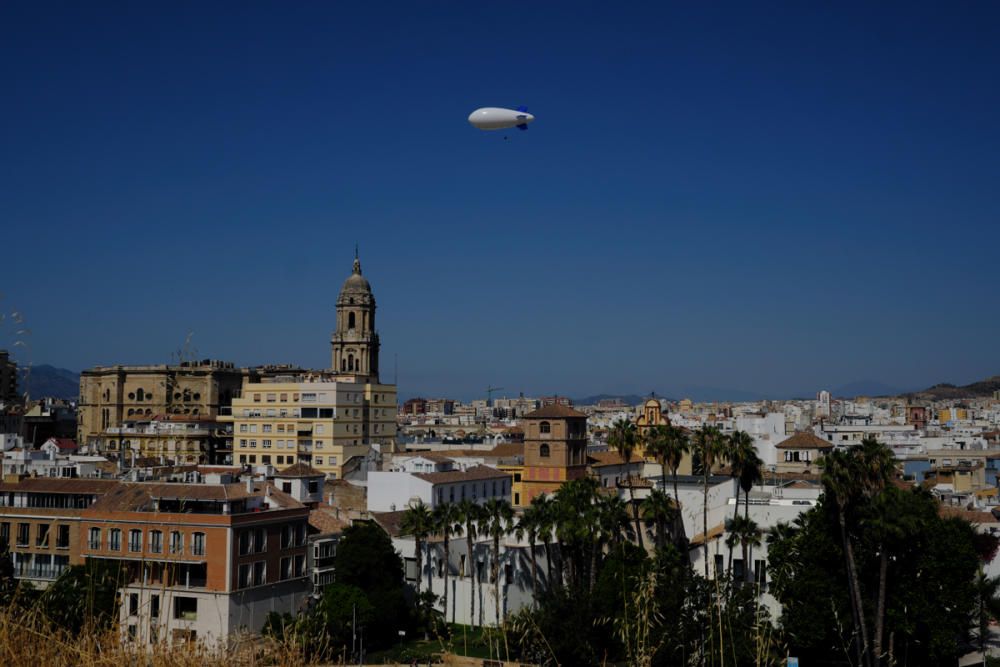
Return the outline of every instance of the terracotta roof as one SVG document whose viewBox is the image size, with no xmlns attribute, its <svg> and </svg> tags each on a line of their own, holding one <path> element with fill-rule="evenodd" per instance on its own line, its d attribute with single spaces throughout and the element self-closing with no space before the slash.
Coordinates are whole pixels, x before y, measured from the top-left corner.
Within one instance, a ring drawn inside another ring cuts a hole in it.
<svg viewBox="0 0 1000 667">
<path fill-rule="evenodd" d="M 325 473 L 319 471 L 305 463 L 300 462 L 294 464 L 275 474 L 275 478 L 297 478 L 320 477 L 325 477 Z"/>
<path fill-rule="evenodd" d="M 370 515 L 373 521 L 383 529 L 391 537 L 399 537 L 402 535 L 401 528 L 401 523 L 406 512 L 404 511 L 384 512 L 371 512 Z"/>
<path fill-rule="evenodd" d="M 614 465 L 624 465 L 625 461 L 617 451 L 607 451 L 603 452 L 587 453 L 588 459 L 592 460 L 591 467 L 598 467 Z M 641 459 L 634 459 L 633 462 L 641 462 Z"/>
<path fill-rule="evenodd" d="M 820 438 L 811 432 L 806 431 L 797 433 L 776 445 L 776 449 L 809 449 L 828 450 L 833 448 L 833 444 Z"/>
<path fill-rule="evenodd" d="M 525 447 L 523 442 L 502 443 L 497 445 L 486 453 L 487 456 L 501 458 L 523 456 Z"/>
<path fill-rule="evenodd" d="M 349 521 L 337 517 L 335 512 L 328 508 L 320 507 L 310 511 L 308 521 L 310 526 L 317 530 L 319 534 L 329 534 L 340 533 L 351 524 Z"/>
<path fill-rule="evenodd" d="M 153 511 L 153 499 L 160 499 L 203 501 L 213 501 L 240 500 L 255 496 L 260 496 L 266 494 L 266 487 L 270 486 L 270 496 L 286 507 L 305 507 L 289 495 L 268 484 L 255 483 L 252 492 L 248 492 L 245 484 L 190 484 L 168 483 L 141 483 L 119 483 L 118 487 L 107 493 L 92 506 L 93 509 L 105 511 Z"/>
<path fill-rule="evenodd" d="M 475 466 L 463 471 L 453 471 L 429 473 L 414 473 L 414 476 L 434 484 L 469 481 L 475 481 L 491 479 L 509 478 L 511 474 L 486 466 Z"/>
<path fill-rule="evenodd" d="M 718 524 L 708 530 L 708 539 L 711 540 L 721 536 L 724 532 L 724 524 Z M 700 546 L 705 539 L 703 533 L 698 533 L 689 541 L 689 547 Z"/>
<path fill-rule="evenodd" d="M 56 445 L 59 449 L 64 450 L 74 450 L 78 448 L 76 443 L 73 439 L 65 438 L 57 438 L 53 437 L 46 442 L 51 442 Z"/>
<path fill-rule="evenodd" d="M 962 508 L 942 505 L 939 509 L 939 514 L 943 517 L 950 518 L 955 517 L 964 519 L 972 523 L 984 524 L 987 523 L 1000 523 L 1000 521 L 991 512 L 985 511 L 969 510 Z"/>
<path fill-rule="evenodd" d="M 585 414 L 577 411 L 569 407 L 558 404 L 551 404 L 524 415 L 525 419 L 564 418 L 573 417 L 586 418 Z"/>
<path fill-rule="evenodd" d="M 618 482 L 617 486 L 620 488 L 654 488 L 654 482 L 648 479 L 632 475 L 631 474 Z"/>
<path fill-rule="evenodd" d="M 43 477 L 36 478 L 26 478 L 19 481 L 5 481 L 0 484 L 0 491 L 5 492 L 22 491 L 33 492 L 79 494 L 105 494 L 120 484 L 117 480 L 107 480 L 72 478 L 67 479 Z"/>
</svg>

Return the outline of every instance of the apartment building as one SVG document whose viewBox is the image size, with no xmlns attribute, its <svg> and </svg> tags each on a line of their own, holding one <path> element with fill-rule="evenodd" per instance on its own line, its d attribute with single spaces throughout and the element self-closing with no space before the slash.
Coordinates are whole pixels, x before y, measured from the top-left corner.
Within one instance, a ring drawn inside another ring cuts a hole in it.
<svg viewBox="0 0 1000 667">
<path fill-rule="evenodd" d="M 9 550 L 16 578 L 29 581 L 40 587 L 45 587 L 72 565 L 83 563 L 80 548 L 82 513 L 106 493 L 115 488 L 119 483 L 112 480 L 47 478 L 23 478 L 7 475 L 0 484 L 0 551 Z"/>
<path fill-rule="evenodd" d="M 269 483 L 250 481 L 232 484 L 119 483 L 80 513 L 80 557 L 111 560 L 122 566 L 125 581 L 121 589 L 120 625 L 125 640 L 151 644 L 160 641 L 202 641 L 215 645 L 240 632 L 259 632 L 269 611 L 295 613 L 311 590 L 307 561 L 307 507 Z"/>
<path fill-rule="evenodd" d="M 233 434 L 233 460 L 234 464 L 288 466 L 301 462 L 309 465 L 332 479 L 342 479 L 346 464 L 353 458 L 366 456 L 374 444 L 391 451 L 396 442 L 396 386 L 346 380 L 328 374 L 293 378 L 277 378 L 260 383 L 248 382 L 244 387 L 242 396 L 233 400 L 232 415 L 219 417 L 221 421 L 231 421 Z"/>
</svg>

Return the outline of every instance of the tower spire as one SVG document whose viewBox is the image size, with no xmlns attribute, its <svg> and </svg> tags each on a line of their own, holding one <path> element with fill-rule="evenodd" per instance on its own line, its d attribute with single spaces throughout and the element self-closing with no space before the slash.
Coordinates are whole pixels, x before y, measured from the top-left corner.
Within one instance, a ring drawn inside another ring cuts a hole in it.
<svg viewBox="0 0 1000 667">
<path fill-rule="evenodd" d="M 353 274 L 361 275 L 361 269 L 359 257 L 359 251 L 357 241 L 355 247 L 355 256 L 353 264 Z"/>
</svg>

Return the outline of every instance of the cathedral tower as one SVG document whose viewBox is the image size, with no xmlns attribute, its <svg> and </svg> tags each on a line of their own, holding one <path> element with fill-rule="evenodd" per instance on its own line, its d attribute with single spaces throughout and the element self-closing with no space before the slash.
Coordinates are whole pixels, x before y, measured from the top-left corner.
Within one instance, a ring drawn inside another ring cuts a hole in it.
<svg viewBox="0 0 1000 667">
<path fill-rule="evenodd" d="M 356 253 L 352 273 L 345 281 L 336 302 L 336 328 L 331 337 L 332 355 L 332 367 L 335 372 L 341 375 L 357 377 L 359 381 L 379 382 L 378 362 L 380 342 L 375 327 L 376 303 L 369 283 L 362 275 L 360 261 Z"/>
</svg>

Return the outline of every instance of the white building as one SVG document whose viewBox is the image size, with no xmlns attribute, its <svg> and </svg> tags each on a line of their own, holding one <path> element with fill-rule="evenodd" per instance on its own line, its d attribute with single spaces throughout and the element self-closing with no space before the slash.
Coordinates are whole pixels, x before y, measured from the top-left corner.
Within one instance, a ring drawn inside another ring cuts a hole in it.
<svg viewBox="0 0 1000 667">
<path fill-rule="evenodd" d="M 464 470 L 425 472 L 411 472 L 374 471 L 368 473 L 368 510 L 375 512 L 399 511 L 420 500 L 430 508 L 446 502 L 458 502 L 469 499 L 481 504 L 492 498 L 511 500 L 511 474 L 486 466 L 475 466 Z"/>
</svg>

